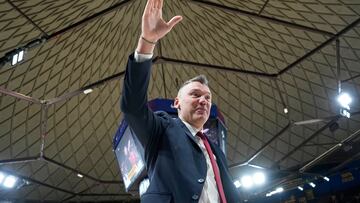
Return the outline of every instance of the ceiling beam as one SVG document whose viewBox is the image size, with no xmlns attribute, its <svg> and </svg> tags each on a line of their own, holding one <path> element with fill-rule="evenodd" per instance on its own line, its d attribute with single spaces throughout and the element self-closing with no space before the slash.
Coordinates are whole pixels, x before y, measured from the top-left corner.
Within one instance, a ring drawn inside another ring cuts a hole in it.
<svg viewBox="0 0 360 203">
<path fill-rule="evenodd" d="M 82 172 L 64 164 L 56 161 L 45 156 L 43 156 L 42 159 L 47 162 L 63 168 L 67 170 L 71 171 L 77 174 L 80 174 L 87 178 L 99 183 L 106 184 L 120 184 L 124 183 L 122 181 L 108 180 L 104 180 L 98 179 L 94 177 L 87 174 L 83 173 Z"/>
<path fill-rule="evenodd" d="M 193 66 L 201 67 L 209 69 L 212 69 L 220 71 L 232 72 L 245 74 L 262 77 L 268 77 L 272 78 L 276 77 L 276 74 L 253 71 L 237 68 L 223 66 L 210 64 L 206 64 L 202 63 L 189 61 L 170 58 L 162 56 L 159 56 L 154 58 L 153 63 L 158 64 L 164 64 L 162 63 L 169 64 L 175 64 Z"/>
<path fill-rule="evenodd" d="M 351 30 L 352 29 L 360 23 L 360 18 L 359 18 L 353 22 L 340 31 L 338 33 L 331 37 L 327 40 L 298 59 L 280 71 L 277 75 L 281 75 L 288 71 L 290 69 L 294 67 L 303 61 L 316 53 L 320 50 L 334 41 L 344 34 Z"/>
<path fill-rule="evenodd" d="M 311 32 L 328 36 L 332 36 L 335 34 L 330 32 L 302 25 L 271 17 L 248 11 L 242 10 L 238 8 L 229 7 L 227 6 L 211 2 L 200 0 L 193 0 L 189 1 L 200 5 L 205 5 L 205 6 L 230 12 L 237 14 L 239 14 L 253 18 L 254 18 L 278 24 L 283 25 L 287 27 L 292 27 L 298 29 L 307 31 Z"/>
<path fill-rule="evenodd" d="M 92 15 L 81 20 L 69 26 L 55 32 L 49 35 L 45 33 L 46 34 L 42 36 L 29 42 L 25 45 L 12 50 L 6 53 L 5 54 L 4 56 L 0 58 L 0 68 L 10 61 L 13 54 L 15 52 L 20 49 L 24 49 L 25 50 L 30 49 L 46 42 L 47 41 L 57 37 L 79 26 L 92 21 L 119 8 L 121 8 L 129 3 L 135 0 L 125 0 L 110 6 L 110 7 Z M 29 17 L 28 19 L 36 25 Z M 26 16 L 24 13 L 24 17 Z M 40 27 L 37 29 L 41 29 Z M 21 12 L 20 10 L 17 11 Z"/>
<path fill-rule="evenodd" d="M 269 2 L 271 0 L 266 0 L 266 1 L 258 13 L 258 15 L 262 15 L 261 14 Z"/>
<path fill-rule="evenodd" d="M 311 161 L 301 168 L 300 167 L 299 172 L 303 173 L 304 172 L 317 163 L 325 158 L 329 157 L 332 154 L 340 148 L 345 144 L 350 141 L 356 138 L 360 133 L 360 129 L 359 129 L 348 137 L 335 145 L 317 157 L 315 158 Z"/>
<path fill-rule="evenodd" d="M 59 102 L 64 101 L 78 95 L 83 94 L 85 90 L 96 88 L 100 86 L 113 80 L 115 80 L 121 78 L 125 73 L 125 71 L 121 71 L 123 72 L 120 72 L 105 78 L 88 85 L 85 86 L 75 91 L 68 93 L 65 94 L 58 97 L 53 98 L 45 100 L 44 101 L 47 105 L 51 105 Z"/>
<path fill-rule="evenodd" d="M 302 147 L 307 143 L 318 135 L 323 131 L 329 127 L 329 126 L 335 122 L 338 122 L 336 121 L 342 117 L 339 115 L 338 115 L 330 121 L 319 129 L 306 139 L 297 146 L 284 156 L 273 164 L 274 166 L 279 165 L 279 164 L 290 156 Z"/>
<path fill-rule="evenodd" d="M 39 100 L 39 99 L 28 96 L 14 91 L 5 89 L 4 87 L 0 86 L 0 93 L 17 98 L 21 100 L 27 101 L 35 104 L 43 104 L 44 102 L 43 100 Z"/>
<path fill-rule="evenodd" d="M 269 140 L 253 154 L 247 161 L 239 163 L 234 163 L 236 164 L 229 165 L 229 169 L 233 169 L 242 166 L 247 165 L 259 155 L 269 146 L 270 146 L 271 143 L 285 132 L 291 127 L 291 123 L 289 122 L 282 130 L 275 135 Z"/>
</svg>

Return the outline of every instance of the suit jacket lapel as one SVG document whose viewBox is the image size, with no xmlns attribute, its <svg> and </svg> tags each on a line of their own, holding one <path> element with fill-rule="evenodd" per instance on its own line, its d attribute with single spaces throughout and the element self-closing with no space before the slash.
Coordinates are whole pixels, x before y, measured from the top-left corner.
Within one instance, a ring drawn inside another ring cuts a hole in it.
<svg viewBox="0 0 360 203">
<path fill-rule="evenodd" d="M 196 138 L 195 140 L 195 135 L 194 137 L 186 126 L 181 120 L 182 119 L 176 118 L 176 122 L 184 129 L 185 133 L 189 139 L 190 138 L 194 143 L 194 145 L 195 143 L 197 147 L 198 145 L 199 149 L 200 149 L 200 148 L 197 143 Z"/>
</svg>

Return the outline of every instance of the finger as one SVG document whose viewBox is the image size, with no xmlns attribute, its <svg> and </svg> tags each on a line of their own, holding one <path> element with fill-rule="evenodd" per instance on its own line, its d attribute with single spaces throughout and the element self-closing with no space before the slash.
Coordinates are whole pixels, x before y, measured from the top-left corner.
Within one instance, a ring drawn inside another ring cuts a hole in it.
<svg viewBox="0 0 360 203">
<path fill-rule="evenodd" d="M 182 16 L 176 16 L 174 17 L 167 23 L 171 30 L 172 26 L 173 27 L 182 20 Z"/>
<path fill-rule="evenodd" d="M 154 6 L 154 0 L 148 0 L 145 8 L 145 12 L 148 11 L 150 11 Z"/>
<path fill-rule="evenodd" d="M 157 8 L 162 9 L 163 5 L 163 0 L 159 0 L 159 7 Z"/>
<path fill-rule="evenodd" d="M 161 1 L 162 0 L 154 0 L 154 8 L 158 9 L 162 9 L 160 7 Z"/>
</svg>

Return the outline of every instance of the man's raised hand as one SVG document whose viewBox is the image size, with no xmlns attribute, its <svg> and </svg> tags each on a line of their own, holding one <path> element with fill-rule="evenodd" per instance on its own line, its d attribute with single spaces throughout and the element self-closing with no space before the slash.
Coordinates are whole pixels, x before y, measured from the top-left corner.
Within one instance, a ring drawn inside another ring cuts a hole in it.
<svg viewBox="0 0 360 203">
<path fill-rule="evenodd" d="M 150 42 L 156 42 L 163 37 L 169 32 L 170 32 L 173 27 L 182 20 L 182 16 L 174 16 L 169 22 L 165 22 L 162 17 L 162 14 L 163 0 L 148 0 L 143 14 L 142 21 L 142 36 L 146 40 Z"/>
</svg>

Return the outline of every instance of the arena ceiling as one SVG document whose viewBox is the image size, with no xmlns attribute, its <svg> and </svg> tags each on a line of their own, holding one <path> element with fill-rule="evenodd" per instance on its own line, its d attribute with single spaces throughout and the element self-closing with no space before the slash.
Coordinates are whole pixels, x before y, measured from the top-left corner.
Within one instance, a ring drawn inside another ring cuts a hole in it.
<svg viewBox="0 0 360 203">
<path fill-rule="evenodd" d="M 334 156 L 326 151 L 341 142 L 348 148 L 338 147 L 337 151 L 351 151 L 351 146 L 358 142 L 357 137 L 360 127 L 360 2 L 356 0 L 185 0 L 169 0 L 165 2 L 163 14 L 166 20 L 175 15 L 181 15 L 185 18 L 173 31 L 158 43 L 155 53 L 154 64 L 148 98 L 174 98 L 180 83 L 198 74 L 206 74 L 209 79 L 214 102 L 224 115 L 228 131 L 226 148 L 229 165 L 235 177 L 244 165 L 257 165 L 274 171 L 306 172 L 319 163 L 315 158 L 324 153 L 337 158 L 339 164 L 358 158 L 360 152 L 349 153 L 345 156 Z M 0 169 L 27 179 L 30 183 L 14 191 L 0 190 L 1 198 L 58 201 L 129 201 L 139 198 L 125 193 L 118 165 L 112 150 L 112 139 L 122 118 L 119 106 L 124 70 L 128 55 L 134 51 L 140 32 L 141 15 L 146 1 L 142 0 L 73 1 L 69 0 L 26 1 L 22 0 L 0 0 L 0 113 Z M 339 116 L 339 107 L 336 101 L 339 81 L 342 88 L 353 96 L 350 119 Z M 25 49 L 24 61 L 11 67 L 11 57 L 16 51 Z M 85 95 L 83 91 L 90 88 L 94 91 Z M 83 174 L 83 178 L 78 177 L 77 173 Z M 289 177 L 284 181 L 293 181 Z"/>
</svg>

